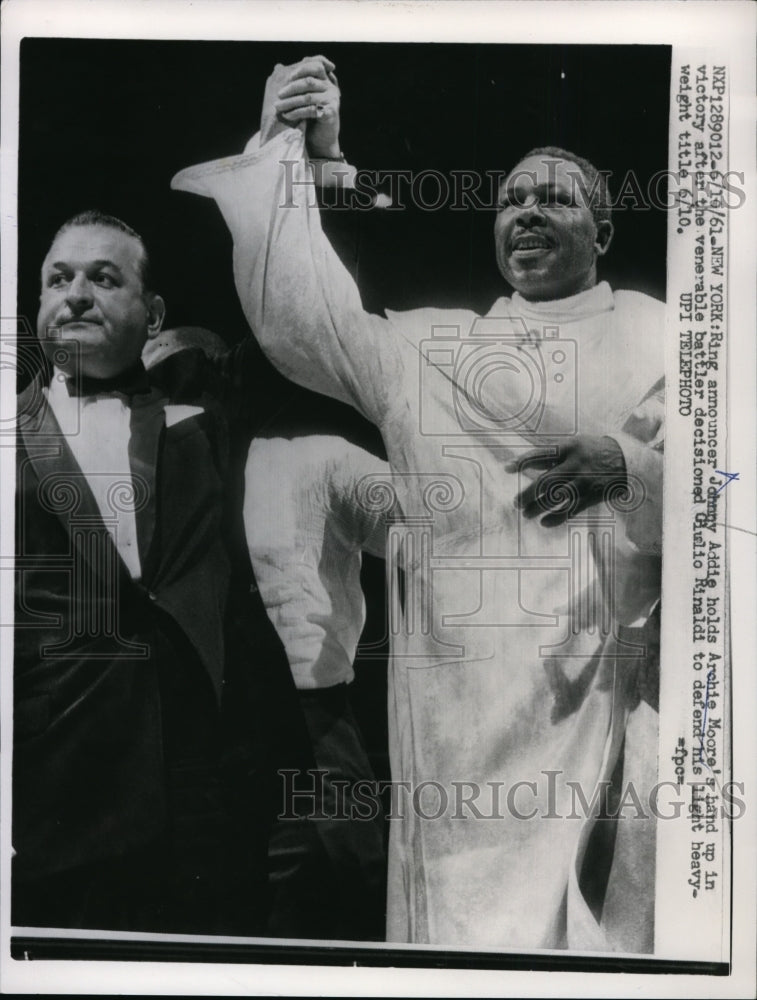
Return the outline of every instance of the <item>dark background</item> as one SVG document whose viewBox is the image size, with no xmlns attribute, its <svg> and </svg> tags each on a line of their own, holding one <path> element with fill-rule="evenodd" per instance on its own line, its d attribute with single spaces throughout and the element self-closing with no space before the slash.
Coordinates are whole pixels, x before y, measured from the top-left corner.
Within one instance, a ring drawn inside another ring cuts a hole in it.
<svg viewBox="0 0 757 1000">
<path fill-rule="evenodd" d="M 670 50 L 667 46 L 522 46 L 416 44 L 193 42 L 25 39 L 21 48 L 21 95 L 19 241 L 19 310 L 36 316 L 39 266 L 57 225 L 76 212 L 94 206 L 123 218 L 143 234 L 152 250 L 161 291 L 169 306 L 167 325 L 206 325 L 232 340 L 246 329 L 233 286 L 227 231 L 213 202 L 168 189 L 172 175 L 186 165 L 240 152 L 257 127 L 265 80 L 276 62 L 290 63 L 319 50 L 334 60 L 343 94 L 342 144 L 350 163 L 366 169 L 507 170 L 533 145 L 563 145 L 611 172 L 617 186 L 631 168 L 645 189 L 647 177 L 666 168 Z M 424 304 L 487 307 L 503 290 L 492 252 L 493 211 L 384 212 L 359 213 L 361 285 L 369 308 L 404 308 Z M 615 287 L 630 287 L 665 297 L 665 212 L 618 211 L 614 244 L 601 273 Z"/>
<path fill-rule="evenodd" d="M 667 167 L 670 49 L 666 46 L 527 46 L 426 44 L 134 41 L 26 38 L 21 45 L 18 311 L 35 325 L 41 263 L 55 230 L 67 217 L 90 207 L 122 217 L 145 237 L 152 254 L 157 288 L 168 302 L 167 326 L 186 324 L 210 327 L 234 344 L 247 330 L 233 284 L 229 235 L 214 202 L 168 189 L 172 174 L 191 164 L 239 152 L 257 127 L 265 80 L 276 62 L 288 64 L 320 51 L 335 61 L 342 94 L 342 146 L 351 164 L 371 170 L 507 170 L 533 146 L 559 144 L 611 171 L 616 190 L 629 169 L 635 171 L 644 192 L 649 177 Z M 454 305 L 484 311 L 504 290 L 493 255 L 493 211 L 329 212 L 328 230 L 345 230 L 367 309 Z M 610 254 L 600 264 L 600 278 L 664 298 L 666 273 L 666 218 L 664 210 L 615 212 L 615 238 Z M 314 419 L 380 451 L 376 433 L 351 411 L 297 391 L 275 375 L 261 355 L 260 372 L 269 399 L 291 400 L 306 423 Z M 385 662 L 380 658 L 359 660 L 354 699 L 378 772 L 386 776 Z M 367 558 L 363 576 L 370 610 L 365 639 L 374 643 L 383 637 L 383 563 Z"/>
</svg>

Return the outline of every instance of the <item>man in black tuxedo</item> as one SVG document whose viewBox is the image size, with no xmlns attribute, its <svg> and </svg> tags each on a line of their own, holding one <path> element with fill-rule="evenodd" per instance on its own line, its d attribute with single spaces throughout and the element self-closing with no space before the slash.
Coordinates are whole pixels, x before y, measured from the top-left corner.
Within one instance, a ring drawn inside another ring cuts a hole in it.
<svg viewBox="0 0 757 1000">
<path fill-rule="evenodd" d="M 39 375 L 18 399 L 17 477 L 12 920 L 16 926 L 55 926 L 198 933 L 258 933 L 264 921 L 266 826 L 275 803 L 274 767 L 308 762 L 277 754 L 277 745 L 299 746 L 287 661 L 250 578 L 239 585 L 228 539 L 241 517 L 229 473 L 234 431 L 249 426 L 254 414 L 254 346 L 248 342 L 212 361 L 199 350 L 181 351 L 146 373 L 139 356 L 148 338 L 157 337 L 164 317 L 164 301 L 151 290 L 147 252 L 140 236 L 116 218 L 88 211 L 61 227 L 43 263 L 38 335 L 51 370 L 47 386 Z"/>
</svg>

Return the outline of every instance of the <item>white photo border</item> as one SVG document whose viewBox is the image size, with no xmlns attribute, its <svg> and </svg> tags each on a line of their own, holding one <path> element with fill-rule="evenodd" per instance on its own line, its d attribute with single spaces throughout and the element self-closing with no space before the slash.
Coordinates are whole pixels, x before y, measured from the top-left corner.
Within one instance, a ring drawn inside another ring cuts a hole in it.
<svg viewBox="0 0 757 1000">
<path fill-rule="evenodd" d="M 677 48 L 710 48 L 727 55 L 731 81 L 729 165 L 745 174 L 746 209 L 730 217 L 729 308 L 730 313 L 728 467 L 740 472 L 740 489 L 729 492 L 729 524 L 739 535 L 729 567 L 731 600 L 733 775 L 745 784 L 746 813 L 733 829 L 732 963 L 730 976 L 632 974 L 502 970 L 486 968 L 454 969 L 372 968 L 203 962 L 88 962 L 73 960 L 22 962 L 10 958 L 10 815 L 9 808 L 12 725 L 12 629 L 0 629 L 2 732 L 0 845 L 0 985 L 4 992 L 43 993 L 205 995 L 298 994 L 302 995 L 571 996 L 754 996 L 757 892 L 757 810 L 753 808 L 757 778 L 755 678 L 755 497 L 757 493 L 755 450 L 755 332 L 757 328 L 754 281 L 757 259 L 751 200 L 757 194 L 754 151 L 755 92 L 754 7 L 748 2 L 709 0 L 688 3 L 647 0 L 583 3 L 570 0 L 515 0 L 511 2 L 382 2 L 343 0 L 276 3 L 265 0 L 58 0 L 9 0 L 2 7 L 2 307 L 3 322 L 16 313 L 18 157 L 19 49 L 23 37 L 60 37 L 308 41 L 399 41 L 535 43 L 670 44 Z M 13 502 L 14 472 L 12 448 L 0 449 L 1 510 L 0 559 L 13 552 Z M 1 369 L 0 420 L 12 420 L 15 409 L 15 372 Z M 12 606 L 13 573 L 0 573 L 0 599 L 4 610 Z M 155 936 L 127 935 L 135 942 Z"/>
</svg>

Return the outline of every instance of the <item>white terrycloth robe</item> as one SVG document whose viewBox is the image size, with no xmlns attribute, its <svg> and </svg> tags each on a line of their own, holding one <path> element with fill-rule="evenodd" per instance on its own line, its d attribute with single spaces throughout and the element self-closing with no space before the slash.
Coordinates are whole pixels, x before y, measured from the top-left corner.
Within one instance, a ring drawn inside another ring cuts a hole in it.
<svg viewBox="0 0 757 1000">
<path fill-rule="evenodd" d="M 360 580 L 362 550 L 383 557 L 385 530 L 381 510 L 372 510 L 361 503 L 361 484 L 387 478 L 388 466 L 374 455 L 336 435 L 309 434 L 290 439 L 257 437 L 250 446 L 245 472 L 244 525 L 251 562 L 264 606 L 285 648 L 296 687 L 301 690 L 329 687 L 354 681 L 353 661 L 365 620 L 365 603 Z"/>
<path fill-rule="evenodd" d="M 398 794 L 390 845 L 387 937 L 392 941 L 516 949 L 555 948 L 652 950 L 654 824 L 630 809 L 619 826 L 602 913 L 588 907 L 582 888 L 582 863 L 592 826 L 568 782 L 578 783 L 589 803 L 597 782 L 612 775 L 625 737 L 624 771 L 644 790 L 656 778 L 656 714 L 635 694 L 636 647 L 618 646 L 616 625 L 641 625 L 659 598 L 661 399 L 651 391 L 662 376 L 664 306 L 643 294 L 611 291 L 606 282 L 568 299 L 533 304 L 516 295 L 496 301 L 484 325 L 472 312 L 426 309 L 380 317 L 364 313 L 356 287 L 323 235 L 300 131 L 286 129 L 260 149 L 181 172 L 172 186 L 215 197 L 233 235 L 235 281 L 248 322 L 267 354 L 285 375 L 304 385 L 350 403 L 381 428 L 405 521 L 389 539 L 388 559 L 403 566 L 403 586 L 389 595 L 393 626 L 389 703 L 391 761 L 394 781 L 410 782 L 410 794 Z M 573 433 L 612 435 L 621 444 L 639 504 L 627 515 L 603 503 L 556 529 L 522 518 L 512 500 L 528 481 L 505 465 L 529 448 L 565 443 Z"/>
</svg>

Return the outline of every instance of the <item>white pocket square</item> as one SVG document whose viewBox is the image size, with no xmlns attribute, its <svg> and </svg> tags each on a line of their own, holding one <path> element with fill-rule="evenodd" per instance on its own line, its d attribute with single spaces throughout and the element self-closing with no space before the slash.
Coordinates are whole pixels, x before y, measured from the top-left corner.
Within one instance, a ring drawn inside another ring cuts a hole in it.
<svg viewBox="0 0 757 1000">
<path fill-rule="evenodd" d="M 180 422 L 189 418 L 204 413 L 203 407 L 191 405 L 175 404 L 171 404 L 165 406 L 165 417 L 166 427 L 168 428 Z"/>
</svg>

